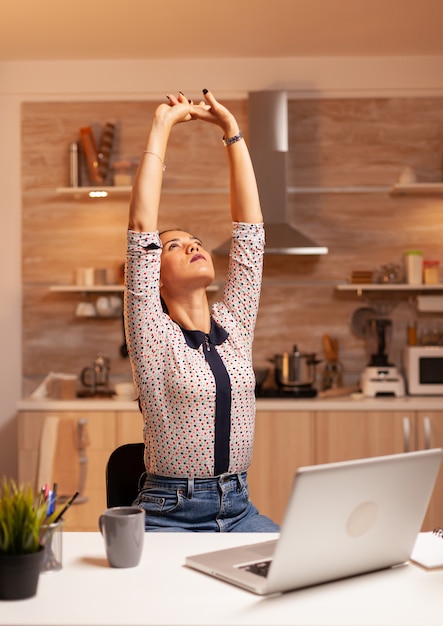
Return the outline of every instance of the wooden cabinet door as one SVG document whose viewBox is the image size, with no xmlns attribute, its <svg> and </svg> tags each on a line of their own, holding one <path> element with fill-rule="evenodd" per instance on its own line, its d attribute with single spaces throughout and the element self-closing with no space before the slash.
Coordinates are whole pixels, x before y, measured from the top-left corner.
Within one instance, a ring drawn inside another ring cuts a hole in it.
<svg viewBox="0 0 443 626">
<path fill-rule="evenodd" d="M 419 449 L 443 448 L 443 411 L 421 411 L 417 413 L 416 419 L 417 439 Z M 438 476 L 422 529 L 424 531 L 432 530 L 437 527 L 443 527 L 443 466 Z"/>
<path fill-rule="evenodd" d="M 373 412 L 341 412 L 325 411 L 316 413 L 316 463 L 323 463 L 334 462 L 402 452 L 413 450 L 416 446 L 415 435 L 415 412 L 397 412 L 393 411 Z"/>
<path fill-rule="evenodd" d="M 48 418 L 59 418 L 58 437 L 63 433 L 63 438 L 54 439 L 56 458 L 55 465 L 47 464 L 48 470 L 46 480 L 51 483 L 58 482 L 58 475 L 62 474 L 68 477 L 67 483 L 70 493 L 62 494 L 68 496 L 77 490 L 81 492 L 75 504 L 70 508 L 65 517 L 65 529 L 79 531 L 97 531 L 98 517 L 106 507 L 106 484 L 105 480 L 106 466 L 110 454 L 115 447 L 115 412 L 41 412 L 21 412 L 18 417 L 18 432 L 19 482 L 30 482 L 36 490 L 42 486 L 38 484 L 41 467 L 46 462 L 41 453 L 45 448 L 45 427 L 48 423 Z M 83 442 L 79 444 L 84 446 L 84 453 L 78 453 L 79 442 L 77 438 L 77 429 L 79 425 L 83 426 Z M 71 421 L 73 428 L 65 428 Z"/>
<path fill-rule="evenodd" d="M 272 412 L 258 411 L 256 418 L 255 439 L 252 463 L 248 475 L 251 500 L 262 514 L 266 515 L 277 523 L 281 524 L 286 507 L 295 472 L 298 467 L 314 463 L 314 412 Z"/>
<path fill-rule="evenodd" d="M 139 411 L 121 411 L 117 413 L 116 428 L 116 447 L 128 443 L 135 443 L 143 441 L 143 417 Z"/>
</svg>

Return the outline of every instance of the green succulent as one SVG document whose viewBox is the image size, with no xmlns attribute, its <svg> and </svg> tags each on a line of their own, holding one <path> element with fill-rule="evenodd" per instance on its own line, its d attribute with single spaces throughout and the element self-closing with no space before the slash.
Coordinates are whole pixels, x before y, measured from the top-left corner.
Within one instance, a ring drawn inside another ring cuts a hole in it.
<svg viewBox="0 0 443 626">
<path fill-rule="evenodd" d="M 0 553 L 13 555 L 33 553 L 39 550 L 41 543 L 41 535 L 42 525 L 46 523 L 47 507 L 46 503 L 41 502 L 30 485 L 18 485 L 14 480 L 4 477 L 0 489 Z"/>
</svg>

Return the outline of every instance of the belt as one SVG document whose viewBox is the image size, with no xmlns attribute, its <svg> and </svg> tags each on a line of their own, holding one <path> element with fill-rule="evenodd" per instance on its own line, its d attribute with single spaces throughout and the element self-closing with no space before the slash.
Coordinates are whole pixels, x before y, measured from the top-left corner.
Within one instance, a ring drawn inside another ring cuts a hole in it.
<svg viewBox="0 0 443 626">
<path fill-rule="evenodd" d="M 143 488 L 149 487 L 149 483 L 153 483 L 157 486 L 172 489 L 180 489 L 187 494 L 188 497 L 191 497 L 194 490 L 200 491 L 207 490 L 215 490 L 220 486 L 234 480 L 241 485 L 245 484 L 247 476 L 247 472 L 239 472 L 237 473 L 225 473 L 212 477 L 199 478 L 199 477 L 186 478 L 182 477 L 172 477 L 146 473 L 142 476 L 140 482 Z"/>
</svg>

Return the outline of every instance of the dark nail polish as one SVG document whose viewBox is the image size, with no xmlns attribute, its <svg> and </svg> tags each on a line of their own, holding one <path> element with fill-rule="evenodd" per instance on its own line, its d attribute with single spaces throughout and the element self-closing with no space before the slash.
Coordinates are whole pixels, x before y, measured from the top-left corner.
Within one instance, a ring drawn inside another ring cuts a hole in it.
<svg viewBox="0 0 443 626">
<path fill-rule="evenodd" d="M 208 93 L 208 89 L 203 89 L 203 94 L 207 95 L 206 94 Z"/>
</svg>

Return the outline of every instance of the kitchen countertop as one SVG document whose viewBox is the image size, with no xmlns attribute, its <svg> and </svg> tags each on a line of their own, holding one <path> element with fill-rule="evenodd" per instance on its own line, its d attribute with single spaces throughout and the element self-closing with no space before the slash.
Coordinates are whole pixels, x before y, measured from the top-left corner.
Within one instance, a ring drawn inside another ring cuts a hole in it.
<svg viewBox="0 0 443 626">
<path fill-rule="evenodd" d="M 285 412 L 308 411 L 420 411 L 426 410 L 431 411 L 443 411 L 443 396 L 413 396 L 397 397 L 359 398 L 348 396 L 332 398 L 313 398 L 301 399 L 273 398 L 257 398 L 257 411 L 281 411 Z M 19 411 L 132 411 L 139 412 L 137 401 L 109 399 L 81 399 L 69 400 L 39 399 L 25 398 L 18 402 L 17 407 Z"/>
</svg>

